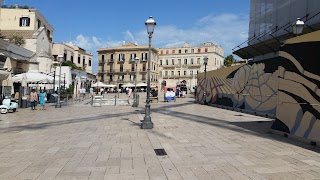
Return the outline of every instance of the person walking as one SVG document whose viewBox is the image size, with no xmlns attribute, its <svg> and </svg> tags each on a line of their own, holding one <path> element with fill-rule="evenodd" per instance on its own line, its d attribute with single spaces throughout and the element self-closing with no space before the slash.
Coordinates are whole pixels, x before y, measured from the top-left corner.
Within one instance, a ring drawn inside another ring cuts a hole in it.
<svg viewBox="0 0 320 180">
<path fill-rule="evenodd" d="M 38 100 L 38 96 L 36 92 L 35 93 L 35 89 L 32 89 L 32 92 L 30 94 L 30 100 L 31 108 L 32 110 L 36 110 L 36 104 Z"/>
<path fill-rule="evenodd" d="M 45 108 L 46 98 L 47 100 L 46 96 L 47 97 L 46 91 L 45 93 L 43 89 L 41 89 L 41 91 L 39 95 L 39 102 L 41 107 L 40 110 L 46 110 Z"/>
</svg>

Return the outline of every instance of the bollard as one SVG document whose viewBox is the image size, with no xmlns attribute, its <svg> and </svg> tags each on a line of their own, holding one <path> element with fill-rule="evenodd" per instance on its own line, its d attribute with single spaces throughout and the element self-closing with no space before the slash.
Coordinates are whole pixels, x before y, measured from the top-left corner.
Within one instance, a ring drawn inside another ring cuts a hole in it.
<svg viewBox="0 0 320 180">
<path fill-rule="evenodd" d="M 91 97 L 91 106 L 93 106 L 93 94 Z"/>
<path fill-rule="evenodd" d="M 139 94 L 137 94 L 136 96 L 136 100 L 138 107 L 139 105 Z"/>
<path fill-rule="evenodd" d="M 115 95 L 115 107 L 116 105 L 116 101 L 117 95 Z"/>
</svg>

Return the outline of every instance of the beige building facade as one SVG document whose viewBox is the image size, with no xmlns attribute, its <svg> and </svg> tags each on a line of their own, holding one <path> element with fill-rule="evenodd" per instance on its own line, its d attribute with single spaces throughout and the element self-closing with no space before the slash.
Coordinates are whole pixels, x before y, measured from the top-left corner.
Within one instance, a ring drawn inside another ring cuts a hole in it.
<svg viewBox="0 0 320 180">
<path fill-rule="evenodd" d="M 92 74 L 92 61 L 93 57 L 91 53 L 85 52 L 87 51 L 83 49 L 72 43 L 53 43 L 53 47 L 52 54 L 54 58 L 55 61 L 58 61 L 58 57 L 61 53 L 64 57 L 64 61 L 70 61 L 80 68 L 82 68 L 82 70 L 88 73 Z"/>
<path fill-rule="evenodd" d="M 120 89 L 122 85 L 128 83 L 134 83 L 134 77 L 137 72 L 137 83 L 147 82 L 148 61 L 149 55 L 149 46 L 140 46 L 132 43 L 128 43 L 121 46 L 116 47 L 102 48 L 98 49 L 98 58 L 99 62 L 97 79 L 102 82 L 109 84 L 113 84 L 118 86 Z M 158 73 L 159 69 L 158 60 L 158 53 L 157 49 L 153 48 L 151 50 L 150 79 L 151 86 L 158 86 L 159 77 Z M 140 60 L 140 61 L 136 68 L 135 62 L 134 60 L 137 56 Z"/>
<path fill-rule="evenodd" d="M 161 85 L 161 87 L 166 86 L 175 86 L 181 82 L 185 81 L 187 87 L 193 92 L 193 88 L 197 83 L 197 74 L 204 71 L 205 68 L 204 63 L 204 57 L 208 57 L 207 71 L 214 70 L 218 69 L 223 66 L 224 62 L 224 51 L 221 47 L 214 44 L 210 42 L 206 42 L 198 46 L 192 46 L 186 42 L 182 47 L 166 48 L 159 48 L 159 78 Z"/>
<path fill-rule="evenodd" d="M 33 32 L 37 31 L 40 27 L 44 27 L 46 33 L 51 42 L 54 29 L 48 22 L 44 16 L 38 11 L 35 9 L 20 9 L 16 4 L 16 8 L 1 8 L 1 17 L 0 24 L 1 30 L 7 30 L 28 31 L 33 31 Z"/>
</svg>

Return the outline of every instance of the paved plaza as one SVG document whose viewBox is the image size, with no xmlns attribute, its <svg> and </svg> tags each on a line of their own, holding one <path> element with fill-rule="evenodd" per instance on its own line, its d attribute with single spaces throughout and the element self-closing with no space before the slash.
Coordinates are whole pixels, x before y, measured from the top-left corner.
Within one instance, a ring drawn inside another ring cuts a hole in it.
<svg viewBox="0 0 320 180">
<path fill-rule="evenodd" d="M 320 179 L 320 159 L 319 148 L 267 132 L 273 120 L 265 118 L 193 103 L 194 99 L 191 97 L 178 99 L 174 102 L 151 103 L 153 125 L 153 130 L 141 130 L 139 124 L 144 115 L 144 99 L 140 98 L 140 105 L 137 109 L 130 106 L 112 106 L 92 107 L 84 101 L 74 105 L 64 106 L 60 109 L 50 105 L 45 111 L 25 109 L 19 109 L 17 113 L 2 114 L 0 124 L 0 179 L 41 179 L 45 180 L 56 179 L 70 180 L 75 179 L 113 179 L 160 180 L 164 179 L 177 180 L 232 179 L 236 180 L 249 179 Z M 154 149 L 162 149 L 166 150 L 167 155 L 157 156 Z M 123 98 L 127 98 L 122 93 Z"/>
</svg>

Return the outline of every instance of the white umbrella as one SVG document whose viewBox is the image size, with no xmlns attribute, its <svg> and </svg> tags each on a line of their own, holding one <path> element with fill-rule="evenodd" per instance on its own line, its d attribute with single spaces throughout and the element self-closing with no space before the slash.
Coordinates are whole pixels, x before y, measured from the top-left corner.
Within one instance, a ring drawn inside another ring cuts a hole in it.
<svg viewBox="0 0 320 180">
<path fill-rule="evenodd" d="M 143 87 L 148 85 L 145 83 L 139 83 L 135 86 L 139 87 Z"/>
<path fill-rule="evenodd" d="M 135 87 L 135 85 L 131 83 L 126 83 L 128 84 L 125 84 L 121 87 Z"/>
<path fill-rule="evenodd" d="M 26 83 L 38 83 L 49 84 L 53 83 L 54 79 L 53 77 L 42 73 L 36 72 L 26 72 L 28 73 L 17 74 L 12 77 L 12 81 L 22 83 L 23 79 L 24 79 Z"/>
</svg>

